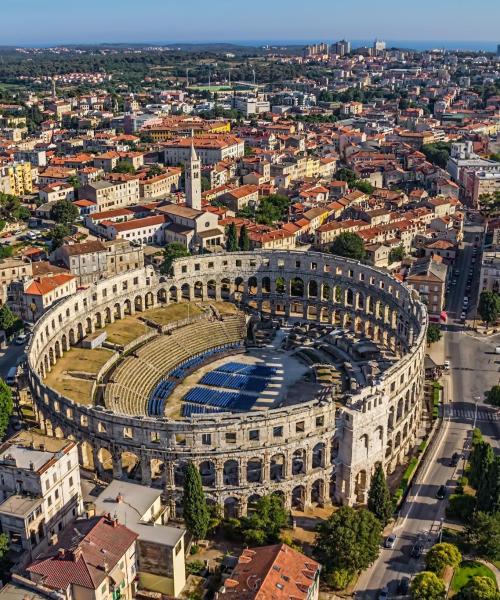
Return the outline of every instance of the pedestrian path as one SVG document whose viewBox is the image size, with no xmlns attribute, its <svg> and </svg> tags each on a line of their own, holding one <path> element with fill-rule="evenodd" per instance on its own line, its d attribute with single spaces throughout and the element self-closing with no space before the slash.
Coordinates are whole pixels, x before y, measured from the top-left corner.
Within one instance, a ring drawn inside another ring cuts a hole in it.
<svg viewBox="0 0 500 600">
<path fill-rule="evenodd" d="M 443 418 L 456 418 L 461 419 L 474 420 L 475 410 L 473 407 L 469 409 L 458 408 L 448 405 L 444 405 L 440 410 L 444 409 Z M 500 420 L 499 413 L 492 410 L 486 410 L 478 409 L 476 421 L 487 421 L 491 422 Z"/>
</svg>

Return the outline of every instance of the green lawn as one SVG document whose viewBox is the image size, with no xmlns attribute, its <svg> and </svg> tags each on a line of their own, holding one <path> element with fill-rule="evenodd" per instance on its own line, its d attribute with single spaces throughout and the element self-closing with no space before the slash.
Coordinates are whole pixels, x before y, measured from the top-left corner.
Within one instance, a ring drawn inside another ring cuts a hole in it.
<svg viewBox="0 0 500 600">
<path fill-rule="evenodd" d="M 454 592 L 460 591 L 467 583 L 470 578 L 474 576 L 483 576 L 488 577 L 496 581 L 494 573 L 484 564 L 474 561 L 463 561 L 457 570 L 456 570 L 452 580 L 451 587 Z"/>
</svg>

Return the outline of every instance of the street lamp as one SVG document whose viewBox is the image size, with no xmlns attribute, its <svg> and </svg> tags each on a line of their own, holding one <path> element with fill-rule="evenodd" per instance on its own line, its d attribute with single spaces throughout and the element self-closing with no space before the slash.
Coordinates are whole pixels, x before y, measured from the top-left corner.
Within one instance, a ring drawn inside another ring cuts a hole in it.
<svg viewBox="0 0 500 600">
<path fill-rule="evenodd" d="M 476 427 L 477 415 L 478 407 L 478 403 L 480 399 L 480 396 L 476 396 L 474 397 L 475 403 L 475 407 L 473 425 L 473 431 Z"/>
<path fill-rule="evenodd" d="M 439 543 L 443 542 L 442 541 L 443 525 L 444 521 L 444 517 L 441 517 L 440 522 L 441 523 L 440 528 L 439 539 Z"/>
</svg>

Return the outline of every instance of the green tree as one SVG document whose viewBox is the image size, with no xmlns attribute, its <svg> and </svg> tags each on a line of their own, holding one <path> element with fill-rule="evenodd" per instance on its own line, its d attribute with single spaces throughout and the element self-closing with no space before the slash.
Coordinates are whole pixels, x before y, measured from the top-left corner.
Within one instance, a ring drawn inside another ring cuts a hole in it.
<svg viewBox="0 0 500 600">
<path fill-rule="evenodd" d="M 9 335 L 15 328 L 16 322 L 19 321 L 18 317 L 14 314 L 8 305 L 4 304 L 0 309 L 0 329 L 5 331 Z"/>
<path fill-rule="evenodd" d="M 327 572 L 331 572 L 343 569 L 353 574 L 358 571 L 366 568 L 375 561 L 379 553 L 382 526 L 380 522 L 373 513 L 365 509 L 356 510 L 351 507 L 344 506 L 332 514 L 329 519 L 318 526 L 318 533 L 315 546 L 315 552 L 318 558 L 323 564 Z"/>
<path fill-rule="evenodd" d="M 186 468 L 183 491 L 183 517 L 188 530 L 196 540 L 205 538 L 210 522 L 210 515 L 205 496 L 199 471 L 193 463 L 189 462 Z"/>
<path fill-rule="evenodd" d="M 9 420 L 12 414 L 13 410 L 12 392 L 10 387 L 0 378 L 0 438 L 3 438 L 8 426 Z M 0 543 L 0 558 L 2 548 Z"/>
<path fill-rule="evenodd" d="M 277 543 L 280 539 L 281 530 L 287 525 L 289 517 L 288 511 L 284 508 L 282 500 L 279 496 L 274 494 L 264 496 L 258 500 L 251 515 L 241 519 L 240 524 L 240 530 L 247 545 L 261 545 Z"/>
<path fill-rule="evenodd" d="M 356 179 L 353 187 L 362 192 L 369 195 L 372 194 L 375 188 L 374 187 L 369 181 L 361 179 Z"/>
<path fill-rule="evenodd" d="M 481 481 L 488 471 L 490 464 L 493 462 L 494 456 L 493 450 L 490 444 L 484 441 L 479 441 L 473 445 L 473 448 L 469 460 L 469 471 L 468 475 L 470 484 L 475 488 L 478 489 Z"/>
<path fill-rule="evenodd" d="M 72 186 L 76 190 L 78 190 L 80 186 L 80 181 L 77 175 L 71 175 L 67 180 L 68 184 Z"/>
<path fill-rule="evenodd" d="M 450 566 L 455 568 L 461 563 L 462 559 L 461 553 L 455 545 L 448 543 L 438 543 L 431 548 L 427 554 L 426 559 L 426 569 L 435 573 L 441 577 L 445 567 Z"/>
<path fill-rule="evenodd" d="M 366 253 L 363 239 L 355 233 L 351 232 L 343 232 L 336 237 L 330 247 L 330 252 L 336 255 L 357 260 L 364 260 Z"/>
<path fill-rule="evenodd" d="M 58 200 L 51 209 L 50 214 L 52 220 L 59 224 L 67 225 L 73 223 L 79 216 L 79 211 L 76 205 L 71 202 L 67 200 Z"/>
<path fill-rule="evenodd" d="M 160 165 L 156 164 L 152 164 L 149 168 L 146 174 L 147 177 L 154 177 L 163 174 L 163 170 Z"/>
<path fill-rule="evenodd" d="M 489 513 L 494 513 L 500 511 L 500 456 L 495 456 L 489 465 L 487 470 L 480 479 L 476 497 L 477 503 L 477 510 Z"/>
<path fill-rule="evenodd" d="M 372 477 L 369 490 L 367 507 L 379 520 L 383 526 L 387 525 L 393 513 L 394 508 L 392 502 L 391 495 L 386 480 L 383 468 L 379 463 Z"/>
<path fill-rule="evenodd" d="M 427 333 L 427 342 L 430 346 L 433 343 L 437 342 L 441 339 L 442 335 L 440 328 L 437 324 L 433 323 L 428 324 Z"/>
<path fill-rule="evenodd" d="M 189 256 L 189 252 L 187 248 L 181 243 L 177 242 L 172 242 L 165 247 L 163 256 L 164 260 L 160 268 L 161 273 L 170 275 L 171 273 L 173 263 L 176 259 L 185 257 Z"/>
<path fill-rule="evenodd" d="M 255 213 L 255 218 L 257 222 L 261 224 L 272 225 L 278 221 L 284 220 L 287 218 L 290 204 L 290 199 L 285 196 L 277 194 L 273 194 L 262 198 L 258 207 Z M 253 210 L 249 207 L 250 210 Z"/>
<path fill-rule="evenodd" d="M 10 562 L 7 557 L 7 555 L 9 548 L 9 536 L 5 533 L 0 533 L 0 573 L 4 574 L 8 572 L 10 566 Z"/>
<path fill-rule="evenodd" d="M 249 251 L 250 249 L 250 242 L 246 225 L 243 224 L 240 230 L 239 238 L 238 242 L 239 248 L 242 251 Z"/>
<path fill-rule="evenodd" d="M 49 238 L 51 242 L 51 246 L 53 250 L 58 248 L 63 245 L 65 237 L 71 235 L 71 231 L 68 225 L 64 224 L 58 224 L 50 231 Z"/>
<path fill-rule="evenodd" d="M 205 176 L 202 176 L 201 179 L 201 188 L 202 192 L 205 192 L 211 189 L 211 183 L 209 178 Z"/>
<path fill-rule="evenodd" d="M 6 246 L 0 246 L 0 259 L 3 259 L 12 257 L 14 253 L 14 246 L 10 245 Z"/>
<path fill-rule="evenodd" d="M 474 513 L 472 520 L 465 530 L 465 540 L 468 546 L 472 549 L 477 556 L 493 561 L 500 561 L 500 512 L 490 514 L 478 511 Z"/>
<path fill-rule="evenodd" d="M 355 172 L 350 169 L 342 167 L 343 168 L 338 169 L 335 175 L 337 180 L 344 181 L 348 183 L 349 187 L 353 187 L 355 183 L 357 178 Z"/>
<path fill-rule="evenodd" d="M 413 579 L 410 588 L 410 592 L 412 600 L 442 600 L 445 596 L 445 584 L 434 572 L 424 571 L 417 574 Z"/>
<path fill-rule="evenodd" d="M 123 160 L 118 162 L 116 166 L 112 169 L 114 173 L 129 174 L 135 174 L 136 170 L 132 163 L 126 160 Z"/>
<path fill-rule="evenodd" d="M 490 390 L 486 392 L 485 397 L 486 402 L 496 407 L 500 407 L 500 385 L 494 385 Z"/>
<path fill-rule="evenodd" d="M 237 231 L 235 223 L 230 223 L 227 228 L 226 241 L 226 248 L 228 252 L 236 252 L 238 249 L 238 244 Z"/>
<path fill-rule="evenodd" d="M 460 591 L 460 600 L 500 600 L 500 594 L 498 591 L 496 583 L 492 578 L 484 576 L 474 576 L 469 579 L 465 585 Z"/>
<path fill-rule="evenodd" d="M 404 247 L 402 244 L 392 249 L 391 250 L 389 254 L 389 262 L 390 264 L 394 262 L 400 262 L 404 259 L 406 254 L 405 251 Z"/>
<path fill-rule="evenodd" d="M 448 160 L 450 155 L 450 151 L 451 147 L 449 143 L 441 142 L 430 144 L 422 146 L 422 151 L 426 157 L 428 161 L 444 169 L 446 168 Z"/>
<path fill-rule="evenodd" d="M 497 321 L 500 314 L 500 296 L 494 292 L 488 291 L 483 291 L 480 295 L 478 306 L 478 312 L 482 320 L 489 324 L 495 323 Z"/>
</svg>

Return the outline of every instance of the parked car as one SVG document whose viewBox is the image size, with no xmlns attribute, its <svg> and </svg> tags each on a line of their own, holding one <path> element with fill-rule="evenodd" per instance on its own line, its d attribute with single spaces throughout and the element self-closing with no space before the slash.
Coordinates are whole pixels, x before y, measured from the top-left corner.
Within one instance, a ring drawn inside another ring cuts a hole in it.
<svg viewBox="0 0 500 600">
<path fill-rule="evenodd" d="M 21 333 L 16 337 L 15 342 L 16 345 L 23 345 L 28 339 L 28 335 L 24 333 Z"/>
<path fill-rule="evenodd" d="M 409 578 L 407 577 L 403 577 L 399 580 L 398 585 L 398 590 L 399 594 L 404 595 L 408 594 L 409 588 Z"/>
<path fill-rule="evenodd" d="M 384 546 L 387 548 L 393 548 L 395 544 L 397 537 L 395 534 L 391 534 L 385 539 Z"/>
<path fill-rule="evenodd" d="M 447 493 L 446 487 L 445 485 L 441 485 L 438 489 L 436 496 L 440 500 L 445 498 Z"/>
<path fill-rule="evenodd" d="M 458 465 L 459 459 L 460 461 L 461 456 L 460 454 L 455 452 L 452 456 L 450 462 L 450 466 L 454 467 Z"/>
<path fill-rule="evenodd" d="M 388 600 L 389 595 L 387 586 L 384 586 L 379 592 L 378 598 L 380 599 L 378 600 Z"/>
<path fill-rule="evenodd" d="M 423 544 L 420 542 L 416 542 L 412 548 L 410 553 L 412 558 L 419 558 L 422 556 L 424 548 Z"/>
</svg>

